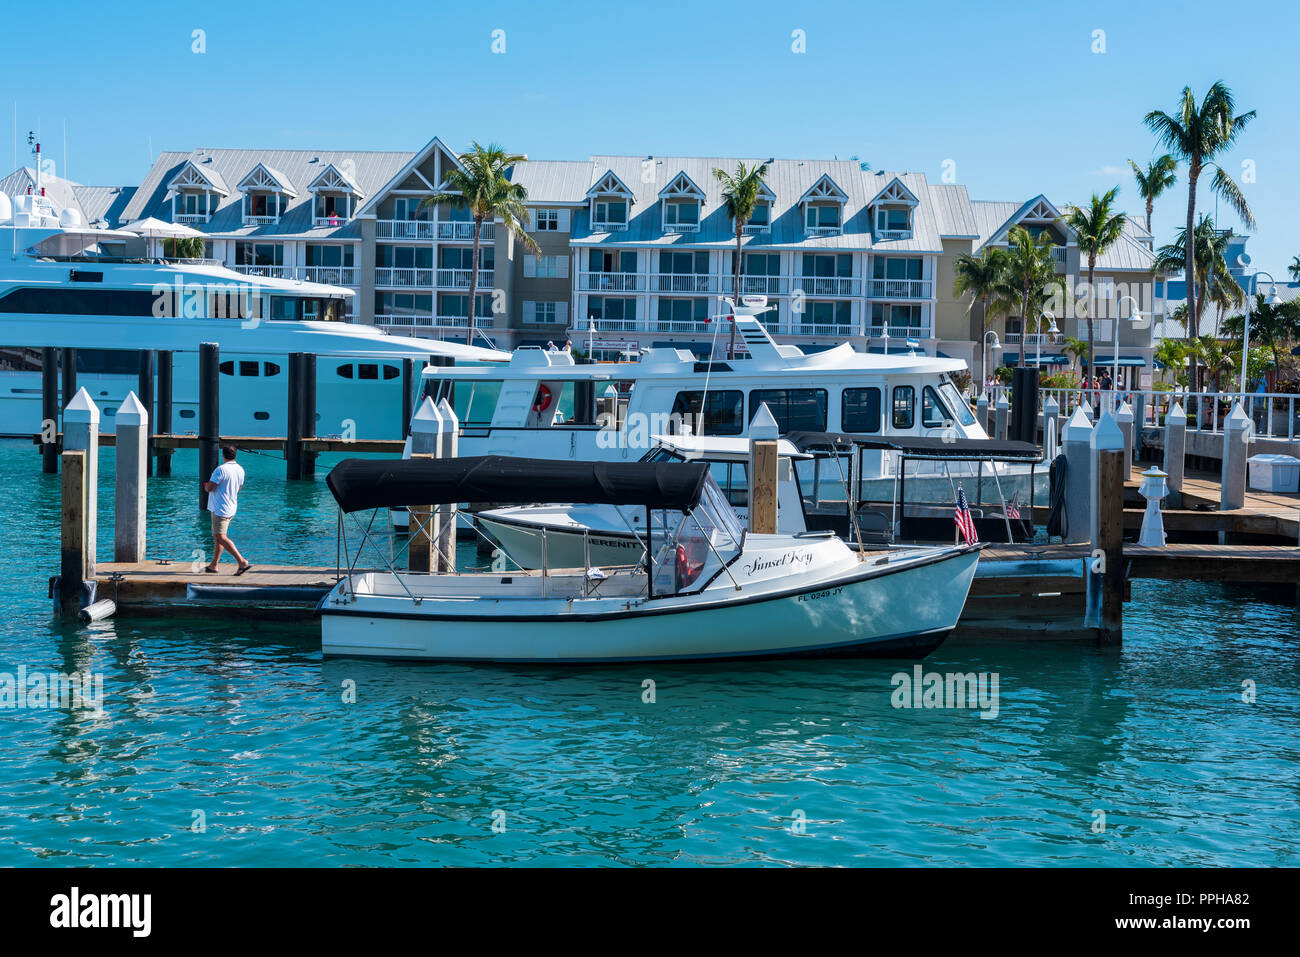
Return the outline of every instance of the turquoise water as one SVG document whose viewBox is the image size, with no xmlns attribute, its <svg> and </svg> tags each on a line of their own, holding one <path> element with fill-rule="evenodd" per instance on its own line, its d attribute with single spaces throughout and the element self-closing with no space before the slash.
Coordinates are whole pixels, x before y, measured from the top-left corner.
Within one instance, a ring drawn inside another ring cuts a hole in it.
<svg viewBox="0 0 1300 957">
<path fill-rule="evenodd" d="M 1001 710 L 991 721 L 974 710 L 897 710 L 890 677 L 911 663 L 836 661 L 576 669 L 399 665 L 321 658 L 316 628 L 229 615 L 167 620 L 125 616 L 85 628 L 55 620 L 44 596 L 58 557 L 58 477 L 41 475 L 32 445 L 0 441 L 0 672 L 88 669 L 104 676 L 104 713 L 0 709 L 6 755 L 0 765 L 0 865 L 821 864 L 1267 865 L 1300 863 L 1300 617 L 1278 595 L 1241 588 L 1134 582 L 1123 651 L 954 639 L 925 661 L 926 671 L 998 672 Z M 250 476 L 231 533 L 253 561 L 334 562 L 334 523 L 323 482 L 286 485 L 278 458 L 241 456 Z M 187 560 L 206 546 L 206 525 L 197 512 L 194 452 L 177 456 L 174 479 L 151 481 L 151 556 Z M 102 455 L 100 558 L 111 554 L 111 451 Z M 1255 682 L 1255 703 L 1242 702 L 1243 681 Z M 644 680 L 654 681 L 655 703 L 643 702 Z M 342 701 L 354 681 L 356 703 Z"/>
</svg>

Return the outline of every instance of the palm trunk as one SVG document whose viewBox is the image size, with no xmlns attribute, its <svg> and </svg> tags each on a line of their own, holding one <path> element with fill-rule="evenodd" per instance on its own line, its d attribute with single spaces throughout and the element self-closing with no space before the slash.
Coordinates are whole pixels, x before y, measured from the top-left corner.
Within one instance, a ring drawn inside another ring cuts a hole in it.
<svg viewBox="0 0 1300 957">
<path fill-rule="evenodd" d="M 475 323 L 477 284 L 479 266 L 481 225 L 483 218 L 477 214 L 474 218 L 475 227 L 472 254 L 472 267 L 469 288 L 467 345 L 472 345 L 475 332 Z"/>
<path fill-rule="evenodd" d="M 1153 209 L 1153 198 L 1147 198 L 1145 206 L 1145 211 L 1146 215 L 1145 222 L 1146 228 L 1149 234 L 1151 231 L 1151 224 Z"/>
<path fill-rule="evenodd" d="M 1194 224 L 1196 192 L 1200 169 L 1198 162 L 1191 162 L 1189 166 L 1188 182 L 1189 186 L 1186 219 L 1185 250 L 1185 274 L 1187 313 L 1187 324 L 1186 333 L 1189 348 L 1199 332 L 1199 297 L 1196 290 L 1195 275 Z M 1189 375 L 1189 391 L 1194 392 L 1198 391 L 1199 368 L 1193 355 Z"/>
<path fill-rule="evenodd" d="M 1017 367 L 1023 369 L 1025 362 L 1025 356 L 1027 349 L 1028 312 L 1030 295 L 1030 287 L 1027 282 L 1024 287 L 1022 301 L 1022 328 L 1020 348 L 1018 356 Z"/>
<path fill-rule="evenodd" d="M 1095 255 L 1089 255 L 1088 277 L 1089 299 L 1087 318 L 1088 350 L 1088 373 L 1095 383 L 1098 379 L 1095 356 L 1094 321 L 1096 308 L 1095 271 Z"/>
<path fill-rule="evenodd" d="M 733 302 L 738 305 L 741 301 L 741 272 L 742 240 L 744 224 L 738 221 L 736 232 L 736 249 L 734 267 L 734 298 Z M 735 353 L 736 327 L 736 313 L 733 305 L 733 311 L 731 319 L 730 340 L 728 351 L 728 359 L 733 358 Z"/>
</svg>

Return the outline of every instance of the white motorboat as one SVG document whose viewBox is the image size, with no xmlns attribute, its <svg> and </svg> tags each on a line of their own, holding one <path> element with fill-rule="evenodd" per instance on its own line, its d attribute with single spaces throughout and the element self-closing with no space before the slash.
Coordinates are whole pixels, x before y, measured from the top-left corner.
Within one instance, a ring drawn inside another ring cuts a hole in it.
<svg viewBox="0 0 1300 957">
<path fill-rule="evenodd" d="M 657 523 L 648 521 L 642 562 L 616 566 L 544 567 L 535 571 L 423 574 L 388 567 L 384 572 L 357 570 L 369 533 L 363 532 L 351 562 L 319 606 L 324 654 L 452 661 L 595 663 L 817 655 L 921 657 L 937 647 L 956 626 L 978 563 L 978 546 L 947 546 L 855 551 L 834 535 L 813 533 L 763 535 L 745 532 L 705 464 L 572 462 L 487 456 L 453 459 L 345 460 L 330 472 L 327 483 L 338 504 L 345 552 L 349 523 L 373 529 L 377 513 L 387 508 L 449 504 L 463 501 L 576 500 L 590 504 L 636 507 L 662 514 Z M 368 526 L 356 514 L 371 510 Z"/>
<path fill-rule="evenodd" d="M 524 568 L 539 568 L 548 562 L 558 567 L 578 567 L 588 560 L 595 565 L 632 564 L 642 560 L 645 519 L 644 510 L 628 506 L 577 504 L 536 504 L 483 510 L 475 513 L 475 522 L 488 537 L 499 544 L 512 561 Z M 698 462 L 705 463 L 742 524 L 747 522 L 749 443 L 744 439 L 726 437 L 655 435 L 655 447 L 640 460 L 644 462 Z M 778 533 L 799 534 L 806 530 L 798 480 L 791 462 L 812 458 L 783 439 L 778 444 Z"/>
</svg>

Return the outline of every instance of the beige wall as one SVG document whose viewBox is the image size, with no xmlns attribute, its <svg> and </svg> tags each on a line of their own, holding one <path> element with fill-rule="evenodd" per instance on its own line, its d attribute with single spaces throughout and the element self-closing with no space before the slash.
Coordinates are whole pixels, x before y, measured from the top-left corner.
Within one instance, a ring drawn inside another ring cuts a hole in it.
<svg viewBox="0 0 1300 957">
<path fill-rule="evenodd" d="M 955 275 L 954 263 L 959 256 L 971 252 L 974 243 L 970 240 L 954 239 L 943 239 L 942 244 L 943 252 L 937 262 L 935 282 L 936 305 L 935 310 L 935 335 L 937 339 L 958 341 L 978 337 L 978 316 L 968 316 L 966 309 L 969 297 L 955 297 L 953 290 Z"/>
</svg>

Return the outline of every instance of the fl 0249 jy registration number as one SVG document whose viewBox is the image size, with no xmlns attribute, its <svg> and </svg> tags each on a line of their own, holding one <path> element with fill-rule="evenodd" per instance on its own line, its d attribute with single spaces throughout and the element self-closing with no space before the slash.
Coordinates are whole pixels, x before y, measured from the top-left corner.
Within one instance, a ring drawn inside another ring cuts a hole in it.
<svg viewBox="0 0 1300 957">
<path fill-rule="evenodd" d="M 817 600 L 839 595 L 843 590 L 843 586 L 800 595 L 798 599 L 801 602 Z"/>
</svg>

